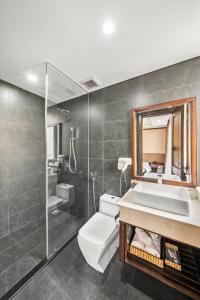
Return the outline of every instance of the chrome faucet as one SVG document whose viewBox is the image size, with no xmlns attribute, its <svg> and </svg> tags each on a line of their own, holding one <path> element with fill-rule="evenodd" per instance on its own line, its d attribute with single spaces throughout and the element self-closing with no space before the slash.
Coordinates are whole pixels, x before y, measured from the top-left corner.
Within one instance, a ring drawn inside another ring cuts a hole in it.
<svg viewBox="0 0 200 300">
<path fill-rule="evenodd" d="M 157 177 L 157 182 L 158 184 L 162 184 L 162 174 L 159 174 L 158 172 Z"/>
</svg>

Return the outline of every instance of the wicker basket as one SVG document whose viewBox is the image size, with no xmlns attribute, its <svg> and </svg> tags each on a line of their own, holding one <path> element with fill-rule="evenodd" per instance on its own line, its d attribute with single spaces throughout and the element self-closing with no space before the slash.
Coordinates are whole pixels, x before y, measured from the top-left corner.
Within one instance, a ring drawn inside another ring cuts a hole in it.
<svg viewBox="0 0 200 300">
<path fill-rule="evenodd" d="M 160 268 L 163 268 L 163 260 L 148 253 L 135 247 L 131 245 L 127 245 L 127 250 L 129 253 L 142 259 L 149 262 L 150 263 L 155 265 Z"/>
</svg>

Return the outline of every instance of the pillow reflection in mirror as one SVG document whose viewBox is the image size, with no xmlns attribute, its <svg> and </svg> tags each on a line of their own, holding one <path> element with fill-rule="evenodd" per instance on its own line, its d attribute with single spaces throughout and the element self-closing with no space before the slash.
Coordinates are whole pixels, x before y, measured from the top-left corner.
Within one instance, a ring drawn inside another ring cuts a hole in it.
<svg viewBox="0 0 200 300">
<path fill-rule="evenodd" d="M 152 170 L 150 165 L 149 162 L 143 162 L 143 173 L 148 173 L 152 171 L 150 170 Z"/>
</svg>

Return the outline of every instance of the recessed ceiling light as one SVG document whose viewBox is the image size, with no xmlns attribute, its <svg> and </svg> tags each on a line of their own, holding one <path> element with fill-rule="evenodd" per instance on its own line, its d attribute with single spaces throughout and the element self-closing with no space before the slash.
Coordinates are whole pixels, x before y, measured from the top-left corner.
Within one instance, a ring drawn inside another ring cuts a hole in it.
<svg viewBox="0 0 200 300">
<path fill-rule="evenodd" d="M 103 32 L 108 35 L 112 34 L 114 31 L 114 24 L 110 21 L 108 21 L 104 23 L 103 28 Z"/>
<path fill-rule="evenodd" d="M 27 78 L 30 82 L 35 83 L 39 80 L 38 79 L 37 75 L 36 75 L 32 73 L 28 73 L 27 76 Z"/>
</svg>

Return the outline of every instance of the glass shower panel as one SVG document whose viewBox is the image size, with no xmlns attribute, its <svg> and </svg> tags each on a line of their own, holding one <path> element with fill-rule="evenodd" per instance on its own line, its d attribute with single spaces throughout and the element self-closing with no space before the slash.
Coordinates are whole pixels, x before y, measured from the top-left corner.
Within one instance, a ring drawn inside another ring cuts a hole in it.
<svg viewBox="0 0 200 300">
<path fill-rule="evenodd" d="M 45 132 L 45 99 L 44 95 L 45 87 L 45 65 L 30 70 L 38 77 L 38 82 L 33 84 L 27 80 L 26 73 L 13 75 L 13 81 L 16 85 L 0 80 L 0 153 L 1 157 L 0 168 L 0 298 L 12 288 L 25 276 L 46 258 L 46 222 L 45 218 L 46 190 L 45 178 L 46 176 L 46 155 Z"/>
<path fill-rule="evenodd" d="M 48 101 L 47 120 L 47 136 L 48 176 L 48 193 L 47 206 L 48 228 L 48 256 L 50 256 L 75 234 L 81 226 L 87 220 L 88 214 L 88 96 L 85 90 L 83 89 L 64 74 L 49 64 L 47 64 L 47 74 L 48 82 L 47 97 Z"/>
</svg>

